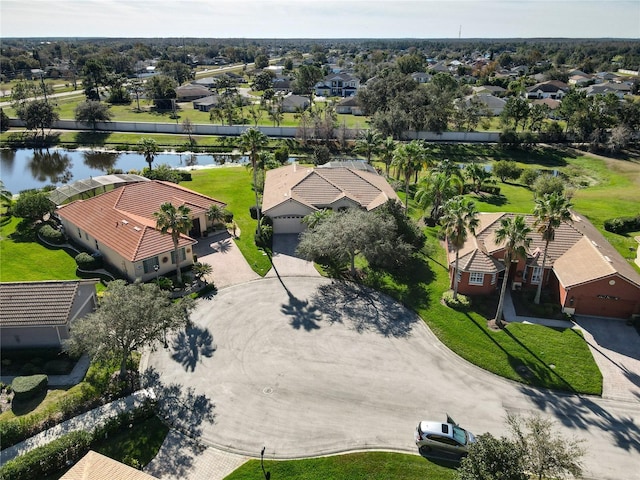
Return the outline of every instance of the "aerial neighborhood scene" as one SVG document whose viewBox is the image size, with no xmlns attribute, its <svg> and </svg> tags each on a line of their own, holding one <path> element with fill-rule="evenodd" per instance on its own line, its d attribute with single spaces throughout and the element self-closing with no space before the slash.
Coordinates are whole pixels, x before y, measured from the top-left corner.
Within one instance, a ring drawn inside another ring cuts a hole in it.
<svg viewBox="0 0 640 480">
<path fill-rule="evenodd" d="M 640 3 L 620 0 L 523 0 L 316 2 L 309 0 L 189 1 L 60 0 L 56 2 L 1 0 L 0 15 L 0 478 L 4 480 L 247 480 L 251 479 L 640 480 Z"/>
</svg>

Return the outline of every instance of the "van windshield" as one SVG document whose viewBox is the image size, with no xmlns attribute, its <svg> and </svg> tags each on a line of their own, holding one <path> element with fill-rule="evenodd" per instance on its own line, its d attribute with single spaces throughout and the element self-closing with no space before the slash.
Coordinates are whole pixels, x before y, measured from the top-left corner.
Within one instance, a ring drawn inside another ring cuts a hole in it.
<svg viewBox="0 0 640 480">
<path fill-rule="evenodd" d="M 466 445 L 467 441 L 467 437 L 466 432 L 465 430 L 459 427 L 454 425 L 453 428 L 453 436 L 456 441 L 463 445 Z"/>
</svg>

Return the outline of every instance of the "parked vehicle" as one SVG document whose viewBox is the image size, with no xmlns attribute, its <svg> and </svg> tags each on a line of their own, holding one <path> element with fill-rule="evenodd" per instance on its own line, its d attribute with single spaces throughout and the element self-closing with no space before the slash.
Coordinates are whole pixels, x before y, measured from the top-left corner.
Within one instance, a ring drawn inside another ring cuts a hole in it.
<svg viewBox="0 0 640 480">
<path fill-rule="evenodd" d="M 468 451 L 469 445 L 476 442 L 475 436 L 470 432 L 460 427 L 447 414 L 447 422 L 444 423 L 435 421 L 421 421 L 416 428 L 415 437 L 415 441 L 421 454 L 442 454 L 455 457 L 459 459 L 467 455 Z"/>
</svg>

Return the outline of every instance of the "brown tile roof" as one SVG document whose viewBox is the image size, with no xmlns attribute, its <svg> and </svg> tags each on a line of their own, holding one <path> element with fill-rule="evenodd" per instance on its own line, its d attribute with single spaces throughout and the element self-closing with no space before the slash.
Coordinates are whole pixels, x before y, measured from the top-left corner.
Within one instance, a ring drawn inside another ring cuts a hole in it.
<svg viewBox="0 0 640 480">
<path fill-rule="evenodd" d="M 176 206 L 185 205 L 195 214 L 206 212 L 211 204 L 216 204 L 224 208 L 226 204 L 169 182 L 151 181 L 127 185 L 86 200 L 77 200 L 58 208 L 57 212 L 60 217 L 69 221 L 130 261 L 139 261 L 173 249 L 173 243 L 170 235 L 164 235 L 154 228 L 156 223 L 153 213 L 159 211 L 161 204 L 168 201 Z M 179 242 L 180 247 L 194 244 L 195 240 L 183 234 Z M 73 237 L 75 232 L 66 232 Z"/>
<path fill-rule="evenodd" d="M 464 271 L 471 272 L 496 273 L 505 270 L 504 264 L 493 257 L 475 248 L 474 250 L 459 258 L 459 270 Z M 452 264 L 455 264 L 455 252 L 454 252 Z"/>
<path fill-rule="evenodd" d="M 77 291 L 81 282 L 77 280 L 67 281 L 18 282 L 0 283 L 0 326 L 5 327 L 30 326 L 59 326 L 67 324 Z M 81 281 L 95 284 L 94 280 Z"/>
<path fill-rule="evenodd" d="M 156 478 L 146 473 L 107 457 L 94 451 L 90 451 L 66 473 L 62 476 L 60 480 L 156 480 Z"/>
<path fill-rule="evenodd" d="M 268 210 L 290 199 L 296 200 L 303 204 L 318 208 L 326 207 L 345 197 L 350 199 L 368 210 L 374 209 L 391 199 L 399 200 L 396 193 L 384 178 L 376 173 L 351 168 L 341 167 L 314 169 L 294 164 L 289 166 L 267 171 L 263 204 L 263 211 L 268 215 Z"/>
</svg>

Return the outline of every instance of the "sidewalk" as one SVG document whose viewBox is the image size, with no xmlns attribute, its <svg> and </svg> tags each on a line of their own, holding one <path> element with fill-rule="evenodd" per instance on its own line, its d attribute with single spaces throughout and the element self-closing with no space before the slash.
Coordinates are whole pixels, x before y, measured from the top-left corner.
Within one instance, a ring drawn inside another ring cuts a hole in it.
<svg viewBox="0 0 640 480">
<path fill-rule="evenodd" d="M 80 430 L 91 431 L 100 426 L 104 425 L 107 420 L 116 416 L 121 413 L 130 411 L 142 405 L 146 398 L 153 396 L 153 391 L 149 390 L 140 390 L 127 397 L 122 398 L 108 404 L 103 405 L 83 414 L 79 415 L 42 432 L 0 452 L 0 463 L 2 464 L 14 458 L 38 447 L 46 444 L 71 432 Z"/>
</svg>

